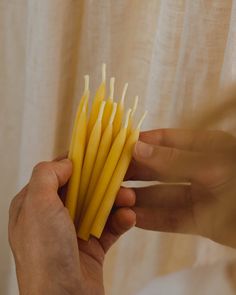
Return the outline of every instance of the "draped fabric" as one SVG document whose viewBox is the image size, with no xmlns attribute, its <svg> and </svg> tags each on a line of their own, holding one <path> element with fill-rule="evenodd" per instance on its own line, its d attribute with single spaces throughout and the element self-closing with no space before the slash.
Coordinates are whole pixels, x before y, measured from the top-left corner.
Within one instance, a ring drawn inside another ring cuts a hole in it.
<svg viewBox="0 0 236 295">
<path fill-rule="evenodd" d="M 68 149 L 70 134 L 76 107 L 83 88 L 83 75 L 89 73 L 91 77 L 91 90 L 93 94 L 100 81 L 101 62 L 107 62 L 108 75 L 116 76 L 115 97 L 119 99 L 124 82 L 129 81 L 127 105 L 131 105 L 136 94 L 140 97 L 139 110 L 147 109 L 149 113 L 143 129 L 182 126 L 190 114 L 193 120 L 199 110 L 222 102 L 221 89 L 236 80 L 236 0 L 128 0 L 80 0 L 0 0 L 0 95 L 1 105 L 0 112 L 1 190 L 0 207 L 1 213 L 0 294 L 16 294 L 16 283 L 7 238 L 7 228 L 8 206 L 14 194 L 29 178 L 33 165 L 42 160 L 49 160 Z M 235 257 L 235 251 L 198 237 L 150 232 L 134 229 L 122 237 L 108 254 L 105 265 L 105 283 L 107 294 L 134 294 L 156 277 L 194 266 L 205 265 Z M 229 121 L 221 127 L 235 133 L 235 126 Z M 173 284 L 184 284 L 177 276 L 173 276 Z"/>
</svg>

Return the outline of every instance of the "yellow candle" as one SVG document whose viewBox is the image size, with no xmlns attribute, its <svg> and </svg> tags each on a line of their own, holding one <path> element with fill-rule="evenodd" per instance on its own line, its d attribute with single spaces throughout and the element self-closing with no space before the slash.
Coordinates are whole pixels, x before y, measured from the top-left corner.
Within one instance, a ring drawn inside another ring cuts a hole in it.
<svg viewBox="0 0 236 295">
<path fill-rule="evenodd" d="M 91 133 L 94 125 L 97 119 L 100 106 L 101 102 L 104 100 L 106 91 L 106 66 L 104 63 L 102 66 L 102 81 L 95 95 L 94 100 L 92 106 L 91 112 L 88 124 L 88 130 L 87 134 L 88 134 L 87 138 L 89 139 Z"/>
<path fill-rule="evenodd" d="M 104 132 L 105 129 L 108 124 L 112 111 L 113 106 L 114 92 L 114 87 L 115 79 L 113 76 L 110 80 L 110 94 L 105 106 L 104 113 L 102 121 L 102 131 Z"/>
<path fill-rule="evenodd" d="M 89 94 L 89 76 L 87 75 L 84 76 L 85 82 L 85 84 L 84 93 L 81 99 L 77 109 L 76 116 L 74 123 L 73 128 L 71 139 L 71 141 L 69 149 L 69 153 L 68 158 L 71 159 L 72 155 L 73 148 L 75 140 L 75 137 L 78 132 L 78 123 L 79 119 L 85 100 L 88 100 Z"/>
<path fill-rule="evenodd" d="M 79 228 L 78 235 L 81 239 L 88 240 L 91 227 L 95 218 L 101 202 L 107 187 L 109 183 L 116 166 L 119 159 L 125 143 L 129 118 L 131 112 L 130 108 L 127 113 L 125 122 L 124 126 L 120 131 L 117 136 L 112 146 L 101 174 L 96 186 L 90 202 L 87 209 L 84 217 Z"/>
<path fill-rule="evenodd" d="M 84 205 L 85 200 L 88 187 L 90 179 L 97 153 L 101 137 L 102 120 L 105 103 L 106 102 L 102 102 L 100 108 L 98 116 L 97 121 L 96 121 L 90 136 L 85 155 L 84 160 L 82 171 L 80 187 L 79 191 L 77 204 L 76 221 L 79 221 L 80 216 L 82 208 Z"/>
<path fill-rule="evenodd" d="M 130 117 L 128 127 L 128 136 L 133 128 L 133 126 L 134 116 L 137 108 L 138 102 L 138 96 L 136 96 L 134 102 L 134 103 Z"/>
<path fill-rule="evenodd" d="M 101 143 L 100 143 L 98 152 L 93 171 L 89 185 L 88 192 L 86 198 L 86 202 L 84 206 L 85 211 L 87 207 L 87 206 L 91 199 L 91 197 L 93 193 L 97 182 L 104 166 L 112 143 L 113 126 L 113 122 L 116 112 L 117 108 L 117 104 L 113 102 L 113 107 L 109 122 L 102 136 Z"/>
<path fill-rule="evenodd" d="M 121 184 L 127 171 L 129 165 L 132 158 L 132 154 L 133 148 L 139 137 L 139 132 L 143 121 L 146 115 L 146 111 L 138 125 L 136 129 L 132 131 L 130 135 L 127 140 L 116 168 L 107 189 L 98 211 L 93 223 L 90 233 L 99 239 L 101 235 L 109 215 L 115 200 L 117 194 Z"/>
<path fill-rule="evenodd" d="M 73 144 L 73 148 L 71 152 L 70 158 L 72 162 L 73 166 L 73 172 L 69 182 L 68 187 L 65 205 L 68 210 L 71 217 L 74 222 L 76 211 L 77 201 L 77 197 L 79 189 L 81 172 L 82 165 L 83 161 L 85 145 L 86 141 L 87 117 L 88 96 L 86 96 L 84 102 L 81 113 L 78 118 L 77 124 L 76 131 Z"/>
<path fill-rule="evenodd" d="M 128 83 L 126 83 L 124 87 L 122 95 L 120 100 L 118 104 L 116 115 L 114 120 L 113 129 L 113 138 L 115 138 L 120 130 L 122 124 L 122 120 L 124 111 L 124 101 L 128 86 Z"/>
</svg>

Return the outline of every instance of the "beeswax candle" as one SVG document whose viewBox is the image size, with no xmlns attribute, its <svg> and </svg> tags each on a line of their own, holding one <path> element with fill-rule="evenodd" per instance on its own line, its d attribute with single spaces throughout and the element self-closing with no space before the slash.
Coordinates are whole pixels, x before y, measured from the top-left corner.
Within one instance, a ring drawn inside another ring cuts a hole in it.
<svg viewBox="0 0 236 295">
<path fill-rule="evenodd" d="M 77 197 L 79 189 L 80 182 L 81 170 L 83 162 L 84 153 L 86 141 L 87 118 L 87 112 L 88 96 L 85 96 L 84 102 L 81 113 L 78 118 L 74 140 L 73 144 L 73 148 L 71 152 L 70 156 L 73 166 L 73 172 L 69 182 L 68 187 L 65 205 L 68 210 L 71 217 L 74 222 L 76 211 L 77 201 Z"/>
<path fill-rule="evenodd" d="M 71 159 L 72 155 L 73 148 L 75 140 L 75 137 L 78 132 L 78 123 L 79 119 L 85 100 L 88 100 L 89 94 L 89 76 L 87 75 L 84 76 L 85 83 L 84 92 L 77 109 L 76 116 L 74 123 L 73 128 L 71 139 L 71 141 L 69 149 L 69 153 L 68 158 Z"/>
<path fill-rule="evenodd" d="M 81 181 L 78 197 L 77 206 L 76 221 L 78 222 L 80 217 L 81 211 L 84 204 L 89 183 L 90 179 L 97 153 L 101 137 L 102 120 L 105 104 L 105 102 L 102 102 L 100 108 L 97 120 L 96 121 L 90 136 L 86 151 L 82 170 Z"/>
<path fill-rule="evenodd" d="M 88 240 L 91 227 L 95 218 L 104 194 L 112 176 L 117 164 L 124 146 L 126 139 L 127 130 L 131 109 L 129 109 L 127 113 L 125 122 L 124 126 L 120 131 L 114 141 L 101 174 L 96 186 L 90 202 L 83 218 L 81 224 L 79 228 L 78 235 L 81 239 Z"/>
<path fill-rule="evenodd" d="M 101 142 L 100 143 L 98 152 L 91 178 L 89 185 L 86 201 L 84 208 L 86 210 L 88 204 L 91 199 L 91 197 L 102 170 L 106 161 L 108 153 L 109 153 L 112 142 L 113 126 L 113 122 L 116 112 L 117 108 L 117 104 L 113 102 L 113 107 L 109 122 L 102 136 Z"/>
<path fill-rule="evenodd" d="M 91 234 L 99 239 L 101 235 L 109 215 L 115 200 L 117 194 L 121 184 L 123 180 L 129 165 L 132 158 L 132 153 L 134 146 L 138 139 L 141 126 L 144 119 L 146 115 L 146 111 L 140 121 L 136 129 L 132 131 L 130 135 L 127 140 L 116 168 L 107 189 L 98 211 L 95 219 L 94 219 L 90 234 Z"/>
<path fill-rule="evenodd" d="M 108 123 L 112 112 L 113 105 L 114 93 L 114 89 L 115 79 L 113 76 L 110 80 L 110 94 L 108 99 L 107 99 L 104 111 L 104 115 L 102 121 L 102 131 L 104 132 L 105 129 Z"/>
</svg>

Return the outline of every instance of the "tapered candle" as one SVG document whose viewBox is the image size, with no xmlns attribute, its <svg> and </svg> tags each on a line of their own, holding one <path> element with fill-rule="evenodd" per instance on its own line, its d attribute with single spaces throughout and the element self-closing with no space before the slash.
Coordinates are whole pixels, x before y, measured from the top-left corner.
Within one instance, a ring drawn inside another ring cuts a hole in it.
<svg viewBox="0 0 236 295">
<path fill-rule="evenodd" d="M 101 137 L 102 119 L 104 110 L 105 102 L 102 102 L 100 108 L 97 120 L 94 126 L 90 136 L 85 155 L 82 170 L 81 180 L 79 192 L 78 197 L 77 205 L 76 220 L 79 221 L 80 216 L 82 208 L 84 205 L 85 200 L 88 187 L 93 167 L 96 157 Z"/>
<path fill-rule="evenodd" d="M 104 111 L 104 113 L 102 121 L 102 131 L 104 132 L 105 129 L 108 123 L 112 112 L 113 105 L 114 93 L 114 89 L 115 79 L 113 76 L 110 80 L 110 94 L 108 99 L 107 99 Z"/>
<path fill-rule="evenodd" d="M 129 109 L 127 113 L 125 123 L 123 128 L 121 129 L 113 143 L 105 164 L 99 179 L 95 188 L 90 202 L 87 209 L 84 217 L 79 228 L 78 235 L 81 239 L 88 240 L 91 227 L 95 218 L 104 194 L 112 176 L 117 164 L 124 146 L 126 139 L 127 130 L 131 109 Z"/>
<path fill-rule="evenodd" d="M 141 125 L 146 115 L 146 111 L 138 125 L 136 129 L 132 131 L 130 135 L 127 140 L 118 163 L 107 189 L 105 194 L 101 203 L 95 219 L 94 219 L 90 234 L 91 234 L 99 239 L 105 226 L 107 220 L 110 213 L 121 184 L 127 171 L 129 165 L 132 158 L 132 153 L 134 146 L 138 139 Z"/>
<path fill-rule="evenodd" d="M 82 109 L 82 108 L 84 104 L 85 100 L 88 100 L 89 94 L 89 76 L 87 75 L 84 76 L 85 82 L 84 92 L 77 109 L 76 116 L 74 123 L 73 128 L 70 145 L 69 149 L 69 153 L 68 158 L 71 159 L 72 155 L 73 148 L 75 140 L 75 139 L 76 134 L 78 134 L 78 123 Z"/>
<path fill-rule="evenodd" d="M 112 143 L 113 127 L 113 122 L 116 112 L 117 108 L 117 104 L 113 102 L 113 107 L 109 122 L 102 136 L 101 142 L 100 143 L 98 152 L 91 178 L 89 185 L 88 192 L 86 198 L 86 202 L 84 206 L 85 211 L 94 191 L 97 182 L 104 166 L 110 149 Z"/>
<path fill-rule="evenodd" d="M 138 102 L 138 98 L 139 100 L 138 96 L 136 96 L 134 102 L 134 103 L 130 117 L 128 127 L 128 132 L 127 130 L 128 136 L 133 128 L 134 118 L 134 116 L 137 108 Z"/>
<path fill-rule="evenodd" d="M 124 112 L 124 102 L 128 86 L 128 83 L 126 83 L 124 87 L 122 95 L 117 107 L 117 110 L 116 115 L 114 120 L 113 129 L 113 138 L 115 138 L 120 130 L 122 123 L 123 116 Z"/>
<path fill-rule="evenodd" d="M 80 114 L 76 123 L 77 124 L 76 131 L 73 144 L 73 148 L 71 152 L 70 156 L 73 166 L 73 171 L 68 186 L 67 194 L 65 204 L 73 221 L 75 220 L 76 211 L 77 203 L 77 198 L 79 189 L 80 181 L 81 171 L 83 160 L 86 141 L 87 119 L 87 114 L 88 96 L 85 96 L 84 103 Z"/>
<path fill-rule="evenodd" d="M 92 131 L 94 125 L 97 119 L 100 106 L 101 102 L 105 99 L 106 89 L 106 66 L 104 63 L 102 66 L 102 81 L 95 95 L 94 100 L 92 106 L 91 112 L 88 124 L 88 130 L 87 135 L 88 133 L 87 140 L 88 140 Z"/>
</svg>

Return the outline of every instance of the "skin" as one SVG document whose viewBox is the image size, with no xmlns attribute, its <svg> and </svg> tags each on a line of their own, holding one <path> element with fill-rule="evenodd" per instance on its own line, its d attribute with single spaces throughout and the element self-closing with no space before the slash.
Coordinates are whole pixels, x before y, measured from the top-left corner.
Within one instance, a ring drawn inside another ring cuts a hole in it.
<svg viewBox="0 0 236 295">
<path fill-rule="evenodd" d="M 92 238 L 87 242 L 77 239 L 75 228 L 63 203 L 60 197 L 65 189 L 65 185 L 70 177 L 72 172 L 72 164 L 68 159 L 39 163 L 34 169 L 30 181 L 13 200 L 10 207 L 9 216 L 9 237 L 10 245 L 14 255 L 20 295 L 53 294 L 104 294 L 103 281 L 103 265 L 105 254 L 120 236 L 135 224 L 135 215 L 133 211 L 127 207 L 133 204 L 128 200 L 122 208 L 116 209 L 111 215 L 102 236 L 100 240 Z"/>
<path fill-rule="evenodd" d="M 147 230 L 193 234 L 201 235 L 222 244 L 236 248 L 235 230 L 236 226 L 236 204 L 235 200 L 236 190 L 236 159 L 235 155 L 236 145 L 236 138 L 226 133 L 217 131 L 205 132 L 169 129 L 160 129 L 142 133 L 139 140 L 134 149 L 133 159 L 126 176 L 127 180 L 161 180 L 165 184 L 133 189 L 121 188 L 116 199 L 115 206 L 100 240 L 93 238 L 86 242 L 77 239 L 75 228 L 69 217 L 68 212 L 59 196 L 65 191 L 65 186 L 72 172 L 70 160 L 59 160 L 41 163 L 34 168 L 30 182 L 13 200 L 10 208 L 9 227 L 9 239 L 15 260 L 20 294 L 104 294 L 103 281 L 103 263 L 106 252 L 119 236 L 134 225 Z M 236 268 L 236 262 L 231 262 L 227 269 L 229 277 L 235 288 Z M 187 186 L 178 182 L 188 182 Z"/>
<path fill-rule="evenodd" d="M 236 194 L 236 138 L 222 131 L 209 131 L 203 132 L 186 130 L 166 129 L 160 129 L 142 133 L 134 151 L 133 160 L 126 177 L 130 180 L 156 180 L 165 182 L 165 184 L 133 189 L 121 189 L 116 202 L 118 206 L 123 204 L 126 200 L 137 198 L 133 209 L 136 214 L 136 226 L 143 229 L 167 232 L 174 232 L 200 235 L 222 244 L 236 248 L 236 204 L 235 200 Z M 188 185 L 170 184 L 170 182 L 189 182 Z"/>
</svg>

